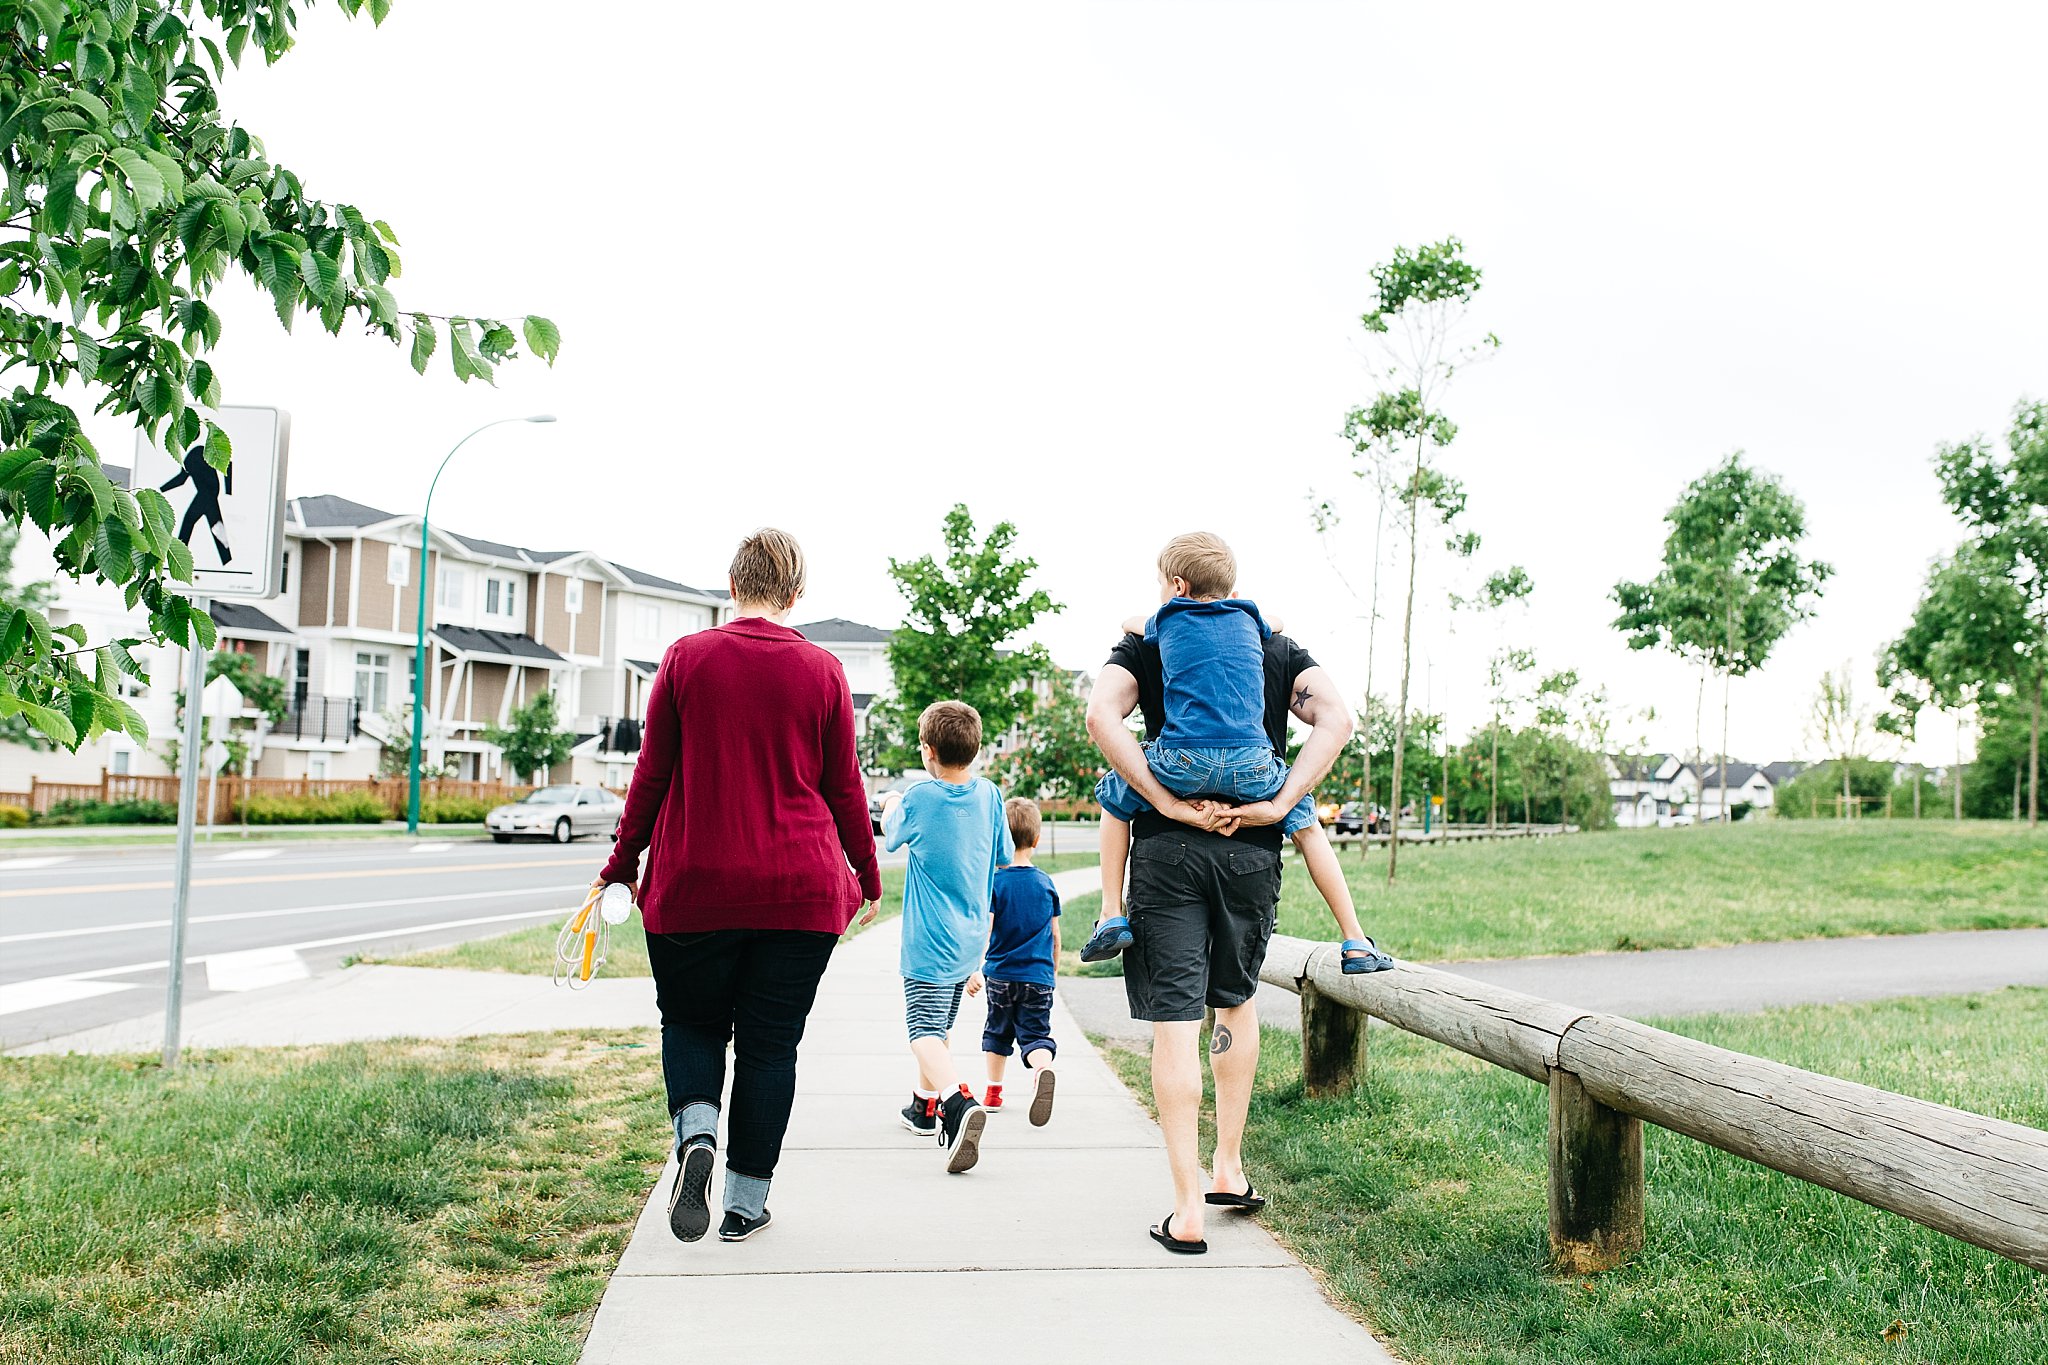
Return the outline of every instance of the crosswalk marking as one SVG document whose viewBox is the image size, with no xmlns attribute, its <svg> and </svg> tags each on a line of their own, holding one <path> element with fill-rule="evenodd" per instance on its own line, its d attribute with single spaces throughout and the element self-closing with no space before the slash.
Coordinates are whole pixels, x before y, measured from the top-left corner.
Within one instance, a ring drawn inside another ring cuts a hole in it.
<svg viewBox="0 0 2048 1365">
<path fill-rule="evenodd" d="M 215 992 L 243 992 L 308 978 L 311 974 L 303 959 L 289 946 L 212 955 L 205 959 L 208 988 Z"/>
<path fill-rule="evenodd" d="M 52 855 L 6 859 L 0 862 L 0 871 L 27 871 L 57 866 L 73 860 L 73 855 Z"/>
<path fill-rule="evenodd" d="M 76 980 L 63 978 L 44 978 L 0 986 L 0 1015 L 64 1004 L 135 988 L 133 983 Z"/>
<path fill-rule="evenodd" d="M 256 861 L 277 857 L 283 850 L 271 848 L 269 849 L 252 849 L 238 850 L 222 854 L 212 861 L 220 862 Z"/>
</svg>

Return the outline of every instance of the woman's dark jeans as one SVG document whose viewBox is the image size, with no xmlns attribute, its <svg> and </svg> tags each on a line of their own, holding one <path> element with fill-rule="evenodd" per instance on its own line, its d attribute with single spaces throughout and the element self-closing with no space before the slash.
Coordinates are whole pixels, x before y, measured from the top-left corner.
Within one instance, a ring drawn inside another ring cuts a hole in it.
<svg viewBox="0 0 2048 1365">
<path fill-rule="evenodd" d="M 766 1179 L 774 1174 L 794 1098 L 797 1051 L 819 983 L 837 943 L 836 935 L 811 931 L 731 929 L 689 934 L 646 934 L 662 1027 L 662 1056 L 670 1118 L 691 1102 L 722 1103 L 728 1040 L 733 1045 L 734 1069 L 731 1103 L 727 1111 L 727 1166 L 739 1174 Z"/>
</svg>

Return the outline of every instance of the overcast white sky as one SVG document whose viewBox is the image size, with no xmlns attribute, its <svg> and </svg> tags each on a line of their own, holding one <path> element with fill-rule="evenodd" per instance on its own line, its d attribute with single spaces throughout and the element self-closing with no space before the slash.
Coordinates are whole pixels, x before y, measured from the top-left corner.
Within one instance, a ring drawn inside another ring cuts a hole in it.
<svg viewBox="0 0 2048 1365">
<path fill-rule="evenodd" d="M 1347 406 L 1370 395 L 1357 324 L 1371 265 L 1395 245 L 1459 234 L 1487 276 L 1476 316 L 1505 346 L 1448 397 L 1462 431 L 1445 464 L 1468 484 L 1482 567 L 1525 564 L 1538 588 L 1518 637 L 1608 687 L 1620 710 L 1656 706 L 1653 742 L 1691 747 L 1693 680 L 1676 662 L 1628 652 L 1609 625 L 1614 580 L 1653 573 L 1666 509 L 1686 481 L 1740 447 L 1807 501 L 1813 552 L 1838 566 L 1820 613 L 1735 693 L 1734 752 L 1758 759 L 1798 752 L 1817 676 L 1848 658 L 1860 670 L 1905 620 L 1927 559 L 1954 542 L 1930 472 L 1936 442 L 2002 428 L 2018 396 L 2048 394 L 2038 72 L 2048 21 L 2033 7 L 1237 4 L 647 4 L 574 8 L 531 0 L 399 0 L 381 31 L 320 6 L 279 68 L 231 77 L 227 103 L 315 192 L 388 218 L 404 241 L 401 303 L 430 310 L 550 314 L 566 335 L 559 366 L 509 365 L 495 390 L 412 374 L 401 355 L 367 339 L 279 334 L 260 302 L 233 307 L 221 363 L 229 402 L 278 403 L 294 413 L 292 493 L 335 492 L 396 511 L 418 505 L 434 460 L 476 422 L 538 409 L 560 425 L 504 428 L 470 445 L 437 494 L 437 519 L 456 529 L 544 547 L 590 546 L 684 581 L 717 585 L 736 536 L 762 522 L 791 528 L 811 553 L 813 589 L 797 618 L 899 619 L 885 560 L 933 549 L 948 504 L 1015 521 L 1063 613 L 1038 632 L 1064 664 L 1094 667 L 1122 617 L 1152 601 L 1152 555 L 1172 532 L 1210 527 L 1238 548 L 1244 584 L 1357 693 L 1367 672 L 1361 609 L 1332 582 L 1306 516 L 1311 487 L 1340 492 L 1370 532 L 1336 429 Z M 1462 731 L 1479 722 L 1489 629 L 1445 630 L 1441 572 L 1424 582 L 1416 682 Z M 1382 629 L 1374 690 L 1391 691 L 1399 629 Z M 1951 753 L 1952 730 L 1932 727 L 1929 758 Z"/>
</svg>

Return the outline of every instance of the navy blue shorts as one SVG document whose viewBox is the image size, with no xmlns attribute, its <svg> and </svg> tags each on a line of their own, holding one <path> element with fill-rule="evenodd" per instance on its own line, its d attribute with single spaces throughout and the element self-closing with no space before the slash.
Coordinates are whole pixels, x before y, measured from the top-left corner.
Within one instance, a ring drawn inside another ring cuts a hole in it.
<svg viewBox="0 0 2048 1365">
<path fill-rule="evenodd" d="M 1013 1047 L 1026 1056 L 1041 1050 L 1057 1055 L 1057 1048 L 1050 1034 L 1050 1015 L 1054 992 L 1052 987 L 1033 982 L 987 980 L 988 1012 L 983 1038 L 983 1051 L 1006 1057 L 1012 1055 Z"/>
</svg>

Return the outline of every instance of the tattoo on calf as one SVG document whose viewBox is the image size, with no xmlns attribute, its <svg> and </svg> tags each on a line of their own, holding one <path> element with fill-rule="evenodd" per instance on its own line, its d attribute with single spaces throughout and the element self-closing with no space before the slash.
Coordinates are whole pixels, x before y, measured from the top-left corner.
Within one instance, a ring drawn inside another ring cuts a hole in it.
<svg viewBox="0 0 2048 1365">
<path fill-rule="evenodd" d="M 1231 1032 L 1227 1026 L 1218 1025 L 1214 1031 L 1210 1048 L 1212 1055 L 1219 1055 L 1229 1051 L 1233 1041 Z"/>
</svg>

